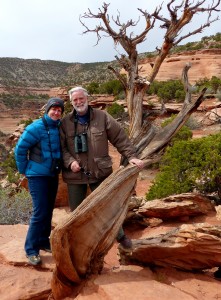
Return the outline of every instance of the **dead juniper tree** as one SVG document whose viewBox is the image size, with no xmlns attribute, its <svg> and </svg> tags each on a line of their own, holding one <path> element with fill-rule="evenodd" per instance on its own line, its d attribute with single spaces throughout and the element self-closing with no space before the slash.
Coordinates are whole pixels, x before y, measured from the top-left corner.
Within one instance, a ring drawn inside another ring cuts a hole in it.
<svg viewBox="0 0 221 300">
<path fill-rule="evenodd" d="M 169 14 L 168 18 L 161 16 L 162 4 L 152 13 L 148 13 L 146 10 L 138 8 L 141 15 L 145 20 L 146 26 L 140 34 L 134 35 L 133 32 L 128 33 L 132 28 L 136 26 L 139 20 L 136 22 L 131 19 L 123 24 L 120 19 L 120 13 L 114 18 L 110 19 L 108 12 L 109 4 L 104 3 L 97 13 L 93 13 L 90 9 L 79 18 L 85 29 L 84 34 L 91 33 L 96 33 L 97 37 L 97 45 L 104 34 L 112 39 L 116 45 L 121 45 L 127 55 L 122 54 L 120 57 L 116 56 L 119 65 L 127 74 L 126 78 L 116 69 L 109 67 L 122 84 L 126 95 L 126 99 L 130 122 L 130 126 L 129 133 L 132 140 L 137 139 L 133 142 L 136 144 L 138 135 L 140 141 L 140 132 L 146 133 L 146 129 L 141 127 L 145 125 L 142 108 L 143 98 L 149 86 L 153 81 L 158 73 L 162 63 L 169 53 L 171 49 L 182 41 L 191 36 L 201 32 L 207 27 L 220 18 L 218 17 L 212 18 L 212 13 L 217 11 L 221 0 L 213 1 L 204 0 L 200 1 L 192 1 L 188 0 L 182 1 L 174 0 L 170 0 L 166 6 Z M 157 54 L 150 73 L 143 77 L 140 76 L 139 71 L 137 46 L 146 40 L 149 32 L 153 29 L 157 21 L 160 23 L 160 29 L 165 30 L 165 34 L 161 46 L 157 48 Z M 198 28 L 192 28 L 188 34 L 182 35 L 182 29 L 193 20 L 197 14 L 207 14 L 207 21 L 203 24 L 199 24 Z M 102 22 L 94 28 L 88 28 L 84 21 L 87 18 L 96 19 Z M 143 135 L 143 145 L 147 144 Z M 119 30 L 114 30 L 115 26 Z M 113 24 L 111 26 L 111 20 Z"/>
<path fill-rule="evenodd" d="M 123 84 L 127 97 L 127 102 L 130 119 L 130 136 L 135 145 L 139 147 L 140 158 L 144 160 L 146 168 L 160 158 L 160 152 L 168 143 L 174 135 L 183 125 L 194 110 L 199 106 L 203 99 L 205 88 L 196 100 L 191 98 L 191 89 L 187 74 L 191 65 L 187 64 L 184 68 L 182 77 L 186 92 L 186 97 L 182 109 L 172 122 L 157 132 L 153 131 L 151 126 L 144 123 L 142 113 L 142 103 L 144 94 L 157 75 L 161 65 L 172 47 L 191 35 L 199 33 L 217 19 L 210 20 L 212 12 L 217 10 L 220 0 L 203 8 L 206 1 L 202 0 L 194 5 L 187 0 L 173 7 L 175 0 L 171 0 L 167 5 L 170 20 L 160 16 L 161 6 L 150 15 L 142 9 L 138 9 L 146 19 L 146 28 L 141 34 L 133 37 L 131 33 L 128 37 L 126 31 L 131 26 L 137 24 L 131 20 L 125 24 L 121 24 L 119 15 L 114 22 L 119 26 L 119 31 L 115 32 L 111 26 L 108 14 L 108 4 L 104 3 L 98 14 L 94 14 L 89 10 L 82 18 L 98 18 L 104 23 L 91 30 L 83 23 L 86 29 L 85 33 L 90 32 L 96 32 L 99 41 L 102 33 L 108 34 L 117 43 L 121 44 L 128 56 L 122 55 L 117 59 L 120 65 L 127 73 L 127 78 L 123 77 L 117 70 L 111 69 Z M 140 170 L 135 166 L 128 165 L 118 169 L 112 174 L 71 213 L 68 217 L 54 228 L 51 238 L 52 250 L 56 265 L 53 275 L 52 284 L 52 291 L 54 299 L 61 299 L 70 294 L 78 291 L 82 281 L 92 274 L 97 274 L 102 270 L 104 257 L 112 245 L 119 229 L 126 215 L 129 199 Z M 139 75 L 137 45 L 145 40 L 148 33 L 153 27 L 157 19 L 162 23 L 161 27 L 166 30 L 163 42 L 153 65 L 151 73 L 144 78 Z M 180 36 L 181 29 L 190 22 L 195 14 L 208 12 L 207 22 L 186 35 Z M 178 18 L 178 11 L 182 11 L 181 16 Z"/>
</svg>

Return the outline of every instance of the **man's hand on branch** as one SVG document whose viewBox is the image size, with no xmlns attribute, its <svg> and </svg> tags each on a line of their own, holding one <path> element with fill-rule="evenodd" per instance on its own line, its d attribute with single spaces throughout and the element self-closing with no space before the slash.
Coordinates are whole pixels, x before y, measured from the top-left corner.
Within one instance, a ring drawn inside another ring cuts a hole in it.
<svg viewBox="0 0 221 300">
<path fill-rule="evenodd" d="M 145 166 L 144 165 L 143 161 L 137 158 L 133 158 L 129 160 L 129 163 L 133 165 L 135 165 L 141 169 Z"/>
</svg>

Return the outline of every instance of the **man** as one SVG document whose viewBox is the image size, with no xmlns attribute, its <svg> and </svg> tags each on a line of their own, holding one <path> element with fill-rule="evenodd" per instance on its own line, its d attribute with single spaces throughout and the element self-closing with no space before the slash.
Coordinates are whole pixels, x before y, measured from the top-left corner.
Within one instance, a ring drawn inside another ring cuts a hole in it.
<svg viewBox="0 0 221 300">
<path fill-rule="evenodd" d="M 102 181 L 112 173 L 112 163 L 108 148 L 108 141 L 117 148 L 120 154 L 124 156 L 128 159 L 129 163 L 134 164 L 140 168 L 143 168 L 143 163 L 140 159 L 136 158 L 136 153 L 134 148 L 126 134 L 117 121 L 104 111 L 91 108 L 88 104 L 88 93 L 83 87 L 74 87 L 69 92 L 70 100 L 74 108 L 72 112 L 67 115 L 62 119 L 60 128 L 61 144 L 64 164 L 63 175 L 63 180 L 67 183 L 70 209 L 73 211 L 86 197 L 88 185 L 92 191 L 96 189 Z M 127 248 L 131 247 L 131 241 L 126 236 L 121 228 L 118 234 L 117 239 L 122 245 Z"/>
</svg>

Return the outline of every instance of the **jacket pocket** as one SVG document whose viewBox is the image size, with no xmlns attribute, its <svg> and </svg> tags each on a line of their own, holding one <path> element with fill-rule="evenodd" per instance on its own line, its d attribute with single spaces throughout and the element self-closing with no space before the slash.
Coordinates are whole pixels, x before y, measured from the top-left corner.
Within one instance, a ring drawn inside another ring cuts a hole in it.
<svg viewBox="0 0 221 300">
<path fill-rule="evenodd" d="M 62 173 L 63 178 L 65 182 L 78 181 L 82 180 L 82 173 L 80 172 L 73 172 L 66 168 L 63 168 Z"/>
<path fill-rule="evenodd" d="M 97 162 L 96 160 L 103 160 L 103 157 L 105 160 L 107 155 L 108 157 L 108 139 L 105 131 L 100 130 L 93 128 L 91 130 L 91 141 L 92 145 L 93 155 L 95 157 L 95 162 Z"/>
<path fill-rule="evenodd" d="M 91 132 L 93 136 L 93 138 L 95 142 L 103 142 L 104 138 L 106 135 L 104 131 L 105 130 L 100 130 L 95 128 L 91 128 Z"/>
<path fill-rule="evenodd" d="M 96 178 L 100 179 L 109 176 L 112 172 L 113 171 L 112 166 L 112 161 L 110 156 L 108 156 L 106 157 L 96 158 L 94 159 L 97 167 L 97 170 L 95 170 L 95 174 Z"/>
</svg>

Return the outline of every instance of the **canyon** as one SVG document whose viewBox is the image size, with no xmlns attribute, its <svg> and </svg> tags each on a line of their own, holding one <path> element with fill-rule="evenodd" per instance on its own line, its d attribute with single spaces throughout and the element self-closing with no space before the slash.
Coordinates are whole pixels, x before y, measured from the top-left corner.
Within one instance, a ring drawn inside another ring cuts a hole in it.
<svg viewBox="0 0 221 300">
<path fill-rule="evenodd" d="M 164 61 L 156 78 L 159 81 L 164 81 L 172 79 L 181 79 L 181 76 L 183 68 L 187 63 L 191 63 L 191 68 L 188 74 L 190 83 L 193 85 L 199 80 L 205 78 L 209 79 L 213 76 L 221 77 L 221 49 L 205 49 L 197 51 L 191 51 L 174 54 L 169 55 Z M 0 96 L 0 127 L 2 132 L 9 134 L 13 132 L 20 121 L 25 119 L 37 117 L 44 103 L 43 101 L 39 102 L 38 100 L 24 101 L 21 108 L 10 108 L 4 104 Z M 47 97 L 60 97 L 66 100 L 68 99 L 67 94 L 68 89 L 75 85 L 75 81 L 70 81 L 68 85 L 49 87 L 53 83 L 49 81 L 47 88 L 45 81 L 43 87 L 29 86 L 4 86 L 2 81 L 0 88 L 0 94 L 6 94 L 11 93 L 15 95 L 15 102 L 16 100 L 16 94 L 25 96 L 26 95 L 46 95 L 45 102 L 47 101 Z M 140 60 L 140 75 L 144 77 L 148 76 L 153 58 L 144 58 Z M 77 68 L 72 67 L 72 77 L 76 72 L 76 77 L 81 76 Z M 93 71 L 90 76 L 88 75 L 87 80 L 94 81 Z M 91 99 L 96 102 L 96 99 L 102 99 L 94 94 Z M 114 97 L 108 97 L 104 96 L 104 98 L 110 101 L 113 101 Z M 25 72 L 25 68 L 22 69 L 22 64 L 23 60 L 20 61 L 20 68 Z M 33 85 L 34 78 L 31 78 L 30 81 Z M 107 68 L 108 63 L 104 64 Z M 94 64 L 94 68 L 96 69 L 96 64 Z M 16 73 L 16 68 L 14 68 L 14 72 Z M 46 73 L 50 73 L 48 69 Z M 104 73 L 108 73 L 107 69 Z M 52 75 L 48 75 L 48 79 Z"/>
<path fill-rule="evenodd" d="M 116 241 L 105 258 L 104 268 L 99 276 L 94 276 L 90 280 L 85 281 L 79 294 L 62 298 L 67 299 L 98 299 L 103 300 L 110 299 L 117 300 L 121 298 L 142 300 L 175 299 L 221 299 L 220 282 L 213 278 L 213 273 L 216 268 L 211 269 L 200 272 L 188 272 L 174 268 L 149 267 L 134 265 L 120 265 L 117 242 Z M 28 265 L 23 250 L 23 244 L 28 225 L 0 225 L 1 230 L 0 241 L 0 265 L 1 269 L 0 282 L 0 291 L 1 299 L 6 300 L 33 299 L 52 299 L 50 285 L 54 264 L 53 258 L 50 254 L 42 253 L 43 261 L 43 267 L 36 269 Z M 215 49 L 187 53 L 173 54 L 164 61 L 156 80 L 180 79 L 183 66 L 191 61 L 192 67 L 189 73 L 189 81 L 194 85 L 196 81 L 205 77 L 209 78 L 213 76 L 221 77 L 221 50 Z M 127 234 L 133 239 L 147 239 L 163 233 L 166 233 L 184 223 L 194 224 L 204 222 L 214 225 L 219 225 L 220 217 L 213 211 L 203 216 L 191 218 L 179 218 L 175 221 L 169 220 L 158 225 L 150 226 L 140 228 L 135 225 L 125 227 Z M 34 101 L 27 102 L 20 108 L 8 108 L 0 99 L 0 130 L 8 136 L 12 135 L 20 121 L 30 117 L 35 118 L 42 110 L 44 102 Z M 202 127 L 193 131 L 194 139 L 220 131 L 220 125 L 214 115 L 221 116 L 220 108 L 221 102 L 216 98 L 205 100 L 193 115 L 194 119 L 201 123 Z M 49 87 L 39 88 L 33 87 L 17 88 L 20 94 L 28 93 L 37 95 L 46 94 L 50 97 L 58 96 L 66 100 L 69 86 Z M 140 173 L 136 191 L 138 196 L 143 198 L 156 174 L 155 170 L 144 170 Z M 57 225 L 69 212 L 66 206 L 55 208 L 53 219 L 53 226 Z M 140 64 L 142 77 L 147 75 L 152 59 L 142 59 Z M 102 99 L 108 103 L 113 102 L 113 97 L 101 96 L 94 95 L 91 101 L 98 102 Z M 115 169 L 119 164 L 119 155 L 111 147 L 111 154 L 113 158 Z M 169 104 L 166 109 L 178 112 L 180 105 L 174 104 Z M 65 195 L 61 193 L 58 196 L 58 202 L 61 202 Z M 7 93 L 8 89 L 1 85 L 1 93 Z"/>
</svg>

